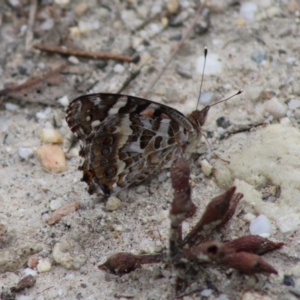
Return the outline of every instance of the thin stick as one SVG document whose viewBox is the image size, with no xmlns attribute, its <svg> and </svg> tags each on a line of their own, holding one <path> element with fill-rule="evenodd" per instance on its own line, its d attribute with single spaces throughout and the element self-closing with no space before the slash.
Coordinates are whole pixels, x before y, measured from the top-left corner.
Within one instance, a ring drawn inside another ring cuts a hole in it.
<svg viewBox="0 0 300 300">
<path fill-rule="evenodd" d="M 29 51 L 31 47 L 32 39 L 33 41 L 33 28 L 34 26 L 37 9 L 37 4 L 38 6 L 37 0 L 31 0 L 30 9 L 29 14 L 28 27 L 26 35 L 25 47 L 26 51 Z"/>
<path fill-rule="evenodd" d="M 194 26 L 198 19 L 200 15 L 200 14 L 205 6 L 204 4 L 200 4 L 194 18 L 191 23 L 187 30 L 183 36 L 180 42 L 179 42 L 174 50 L 171 55 L 169 59 L 163 68 L 159 73 L 157 77 L 150 83 L 148 90 L 144 93 L 144 97 L 148 97 L 147 96 L 149 93 L 154 87 L 157 82 L 160 78 L 171 62 L 178 51 L 184 43 L 189 35 Z"/>
<path fill-rule="evenodd" d="M 128 62 L 132 62 L 133 58 L 127 55 L 103 52 L 95 52 L 84 50 L 73 48 L 69 48 L 44 44 L 34 44 L 33 48 L 51 53 L 55 53 L 63 55 L 70 55 L 82 57 L 92 59 L 97 59 L 108 60 L 110 59 L 118 61 Z"/>
</svg>

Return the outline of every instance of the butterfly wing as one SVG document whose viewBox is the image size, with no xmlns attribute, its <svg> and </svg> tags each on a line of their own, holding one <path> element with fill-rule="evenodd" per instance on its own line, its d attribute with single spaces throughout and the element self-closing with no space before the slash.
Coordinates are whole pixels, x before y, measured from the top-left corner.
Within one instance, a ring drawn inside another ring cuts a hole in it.
<svg viewBox="0 0 300 300">
<path fill-rule="evenodd" d="M 114 194 L 123 188 L 131 184 L 141 182 L 167 162 L 171 160 L 178 148 L 178 144 L 187 142 L 195 132 L 194 127 L 186 117 L 175 109 L 148 100 L 130 96 L 111 94 L 94 94 L 80 97 L 74 100 L 69 106 L 66 119 L 71 129 L 83 143 L 80 154 L 84 158 L 84 162 L 80 169 L 84 172 L 83 180 L 88 183 L 90 193 L 99 192 L 108 195 Z"/>
</svg>

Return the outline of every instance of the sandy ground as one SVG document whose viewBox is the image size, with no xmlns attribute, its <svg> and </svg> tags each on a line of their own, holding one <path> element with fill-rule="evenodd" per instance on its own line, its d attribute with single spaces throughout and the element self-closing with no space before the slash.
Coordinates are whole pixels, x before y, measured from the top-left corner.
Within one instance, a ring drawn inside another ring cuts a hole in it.
<svg viewBox="0 0 300 300">
<path fill-rule="evenodd" d="M 162 1 L 89 1 L 86 10 L 80 1 L 74 1 L 62 10 L 57 3 L 51 9 L 45 1 L 38 9 L 33 38 L 28 37 L 25 26 L 28 22 L 29 5 L 24 5 L 24 11 L 12 5 L 13 1 L 7 1 L 11 5 L 3 4 L 0 51 L 1 71 L 0 86 L 9 83 L 20 84 L 30 78 L 68 61 L 71 65 L 61 84 L 32 91 L 27 96 L 16 94 L 19 100 L 8 98 L 0 111 L 0 222 L 4 227 L 0 237 L 1 265 L 0 283 L 3 300 L 5 292 L 28 273 L 28 259 L 34 251 L 39 261 L 50 259 L 52 266 L 49 272 L 35 272 L 37 281 L 34 286 L 17 294 L 17 299 L 172 299 L 174 278 L 173 270 L 160 264 L 144 267 L 122 277 L 107 274 L 97 269 L 98 264 L 115 252 L 125 251 L 134 253 L 159 251 L 167 247 L 168 233 L 168 209 L 172 196 L 168 172 L 140 186 L 132 188 L 118 196 L 122 201 L 122 207 L 112 212 L 106 211 L 106 205 L 98 196 L 89 196 L 86 184 L 79 181 L 83 175 L 77 169 L 80 162 L 77 145 L 68 155 L 67 171 L 57 174 L 44 171 L 37 158 L 36 151 L 42 144 L 40 134 L 43 128 L 55 128 L 64 138 L 62 149 L 66 152 L 70 145 L 71 133 L 65 121 L 65 107 L 60 104 L 50 106 L 24 101 L 24 98 L 53 100 L 67 95 L 70 101 L 76 95 L 88 92 L 116 92 L 131 72 L 142 66 L 140 74 L 123 93 L 139 96 L 143 95 L 168 59 L 177 42 L 178 35 L 184 33 L 194 17 L 196 7 L 192 1 L 182 1 L 183 12 L 177 26 L 167 26 L 162 30 L 162 20 L 155 20 L 143 29 L 133 31 L 141 22 L 163 8 Z M 234 162 L 234 150 L 228 158 L 225 153 L 233 141 L 225 135 L 225 139 L 219 139 L 228 130 L 217 125 L 216 121 L 222 116 L 237 126 L 260 123 L 275 124 L 287 122 L 298 131 L 299 110 L 288 105 L 290 99 L 300 99 L 299 39 L 298 11 L 300 4 L 296 1 L 269 1 L 261 2 L 252 21 L 247 21 L 241 14 L 239 1 L 212 2 L 217 6 L 211 11 L 209 31 L 201 36 L 192 32 L 150 95 L 150 99 L 165 103 L 185 113 L 195 110 L 201 75 L 196 72 L 197 59 L 202 56 L 204 46 L 208 47 L 212 65 L 208 64 L 203 87 L 203 94 L 207 93 L 210 101 L 221 99 L 243 88 L 244 93 L 225 103 L 212 107 L 204 130 L 212 149 Z M 299 256 L 299 233 L 295 230 L 283 234 L 276 225 L 277 216 L 269 217 L 274 228 L 270 239 L 286 242 L 286 246 L 281 250 L 265 255 L 265 259 L 278 270 L 280 275 L 267 278 L 262 276 L 249 277 L 219 268 L 206 268 L 192 287 L 200 290 L 183 299 L 296 299 L 282 282 L 284 274 L 291 275 L 296 287 L 300 285 Z M 108 61 L 106 65 L 100 61 L 46 54 L 34 49 L 30 46 L 44 38 L 49 43 L 54 41 L 53 35 L 63 31 L 71 27 L 71 37 L 77 46 L 94 51 L 108 51 L 122 53 L 130 46 L 136 49 L 141 58 L 139 64 Z M 191 163 L 194 201 L 198 206 L 197 216 L 201 215 L 208 201 L 222 191 L 214 176 L 204 177 L 198 161 L 205 158 L 213 165 L 221 164 L 202 139 Z M 75 255 L 84 254 L 88 260 L 77 270 L 68 270 L 53 261 L 52 252 L 55 244 L 67 240 L 76 243 Z M 249 226 L 243 217 L 248 212 L 246 203 L 242 202 L 237 214 L 227 228 L 214 238 L 230 239 L 249 233 Z M 53 208 L 78 200 L 81 208 L 51 227 L 46 222 Z M 245 132 L 243 138 L 234 140 L 236 153 L 243 150 L 242 140 L 251 141 L 253 133 Z M 29 148 L 34 154 L 24 161 L 19 154 L 19 148 Z M 204 289 L 210 289 L 209 281 L 218 289 L 207 298 L 199 294 Z M 177 66 L 185 69 L 192 77 L 184 78 L 175 71 Z M 195 217 L 184 225 L 186 232 L 197 221 Z M 265 212 L 259 209 L 251 211 L 255 216 Z M 297 165 L 287 166 L 287 172 L 297 169 Z M 296 200 L 292 211 L 299 213 Z M 262 191 L 250 181 L 251 188 Z M 282 144 L 282 136 L 278 135 L 278 144 Z M 253 131 L 263 130 L 261 125 Z M 49 30 L 55 22 L 55 30 Z M 254 137 L 252 143 L 260 143 Z M 277 186 L 281 183 L 268 182 Z"/>
</svg>

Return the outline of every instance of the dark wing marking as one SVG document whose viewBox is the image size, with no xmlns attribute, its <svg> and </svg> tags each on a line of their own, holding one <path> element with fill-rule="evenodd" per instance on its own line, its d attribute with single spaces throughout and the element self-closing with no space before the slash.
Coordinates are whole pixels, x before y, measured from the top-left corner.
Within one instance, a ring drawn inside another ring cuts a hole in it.
<svg viewBox="0 0 300 300">
<path fill-rule="evenodd" d="M 194 129 L 190 121 L 181 113 L 175 109 L 152 101 L 136 97 L 118 94 L 98 93 L 100 94 L 93 94 L 81 96 L 72 101 L 69 105 L 66 112 L 66 120 L 73 133 L 81 140 L 85 140 L 96 132 L 103 121 L 110 116 L 114 115 L 127 114 L 145 115 L 151 117 L 161 116 L 166 115 L 167 117 L 175 120 L 189 131 L 193 131 Z"/>
</svg>

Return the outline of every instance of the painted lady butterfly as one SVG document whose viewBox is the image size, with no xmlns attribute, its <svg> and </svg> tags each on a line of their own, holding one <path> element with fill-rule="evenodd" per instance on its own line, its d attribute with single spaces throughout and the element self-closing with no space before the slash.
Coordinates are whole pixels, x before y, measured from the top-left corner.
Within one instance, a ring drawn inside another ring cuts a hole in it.
<svg viewBox="0 0 300 300">
<path fill-rule="evenodd" d="M 138 184 L 161 169 L 166 164 L 171 161 L 183 147 L 188 154 L 194 149 L 201 134 L 201 128 L 205 122 L 210 105 L 201 110 L 196 110 L 187 116 L 172 108 L 152 101 L 136 97 L 117 94 L 100 93 L 81 96 L 71 102 L 67 110 L 66 120 L 73 133 L 81 142 L 80 154 L 84 159 L 83 165 L 79 169 L 83 171 L 83 180 L 89 185 L 89 194 L 100 193 L 109 196 L 132 184 Z"/>
</svg>

